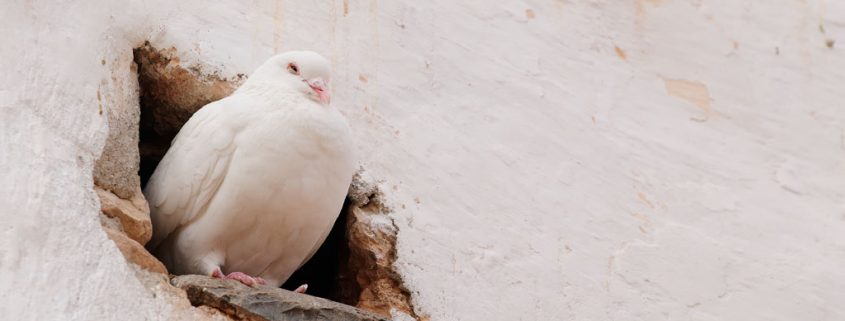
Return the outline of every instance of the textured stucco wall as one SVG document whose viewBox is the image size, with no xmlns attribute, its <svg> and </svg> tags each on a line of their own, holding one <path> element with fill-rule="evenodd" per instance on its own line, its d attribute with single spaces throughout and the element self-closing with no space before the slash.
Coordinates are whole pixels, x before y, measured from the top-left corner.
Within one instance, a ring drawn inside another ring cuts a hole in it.
<svg viewBox="0 0 845 321">
<path fill-rule="evenodd" d="M 176 47 L 183 63 L 228 77 L 249 72 L 274 52 L 307 47 L 322 52 L 335 64 L 334 99 L 353 123 L 363 163 L 373 176 L 385 179 L 400 230 L 398 266 L 421 314 L 440 320 L 845 320 L 845 196 L 845 116 L 842 85 L 845 80 L 845 3 L 838 1 L 637 0 L 460 2 L 450 1 L 336 1 L 182 2 L 6 2 L 0 6 L 0 30 L 6 45 L 0 47 L 0 212 L 0 315 L 29 319 L 108 319 L 115 312 L 139 320 L 173 318 L 176 309 L 145 291 L 98 225 L 91 173 L 105 141 L 108 123 L 98 111 L 97 91 L 114 104 L 121 100 L 113 95 L 131 61 L 131 49 L 148 39 L 158 48 Z"/>
</svg>

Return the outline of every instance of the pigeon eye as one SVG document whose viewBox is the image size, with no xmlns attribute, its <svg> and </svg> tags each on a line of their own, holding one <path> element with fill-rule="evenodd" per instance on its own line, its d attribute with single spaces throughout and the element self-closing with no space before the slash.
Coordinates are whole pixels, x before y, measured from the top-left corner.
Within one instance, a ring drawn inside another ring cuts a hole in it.
<svg viewBox="0 0 845 321">
<path fill-rule="evenodd" d="M 301 74 L 299 72 L 298 66 L 294 63 L 289 63 L 287 66 L 288 71 L 292 74 L 297 75 Z"/>
</svg>

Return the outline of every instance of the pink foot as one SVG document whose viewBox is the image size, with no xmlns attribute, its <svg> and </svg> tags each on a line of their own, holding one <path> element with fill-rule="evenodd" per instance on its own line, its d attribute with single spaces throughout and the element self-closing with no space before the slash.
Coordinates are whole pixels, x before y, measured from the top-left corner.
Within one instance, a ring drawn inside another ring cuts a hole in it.
<svg viewBox="0 0 845 321">
<path fill-rule="evenodd" d="M 299 293 L 300 293 L 304 294 L 306 291 L 308 287 L 308 285 L 306 284 L 304 284 L 298 287 L 298 288 L 294 290 L 294 292 Z"/>
<path fill-rule="evenodd" d="M 228 279 L 236 280 L 248 286 L 255 286 L 256 284 L 261 285 L 265 285 L 266 281 L 260 277 L 253 277 L 241 272 L 234 272 L 224 275 L 220 268 L 218 268 L 212 272 L 211 276 L 215 278 Z"/>
</svg>

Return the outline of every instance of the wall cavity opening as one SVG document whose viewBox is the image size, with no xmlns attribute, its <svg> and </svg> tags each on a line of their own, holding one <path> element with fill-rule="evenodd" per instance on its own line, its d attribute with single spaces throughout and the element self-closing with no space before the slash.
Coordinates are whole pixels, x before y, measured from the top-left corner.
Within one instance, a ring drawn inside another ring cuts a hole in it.
<svg viewBox="0 0 845 321">
<path fill-rule="evenodd" d="M 310 284 L 307 294 L 350 305 L 389 317 L 403 315 L 420 320 L 411 303 L 410 293 L 404 286 L 400 276 L 394 269 L 393 264 L 396 259 L 396 239 L 397 229 L 390 215 L 391 209 L 385 205 L 384 196 L 378 188 L 378 184 L 361 170 L 355 176 L 342 210 L 325 242 L 312 258 L 281 287 L 291 290 L 304 283 Z M 143 187 L 166 152 L 172 140 L 191 115 L 207 103 L 220 99 L 230 94 L 245 80 L 245 76 L 239 75 L 231 79 L 225 79 L 215 74 L 208 74 L 194 66 L 183 66 L 174 48 L 159 50 L 146 43 L 133 51 L 138 73 L 140 112 L 139 139 L 138 143 L 140 163 L 138 174 Z"/>
</svg>

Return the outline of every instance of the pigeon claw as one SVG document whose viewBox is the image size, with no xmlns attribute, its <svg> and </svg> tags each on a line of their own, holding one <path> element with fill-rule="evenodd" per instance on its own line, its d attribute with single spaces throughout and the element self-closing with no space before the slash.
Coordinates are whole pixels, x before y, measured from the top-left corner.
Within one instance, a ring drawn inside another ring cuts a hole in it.
<svg viewBox="0 0 845 321">
<path fill-rule="evenodd" d="M 227 279 L 236 280 L 240 282 L 245 285 L 252 287 L 256 285 L 266 285 L 267 281 L 260 277 L 253 277 L 241 272 L 232 272 L 225 276 L 219 268 L 212 272 L 211 276 L 215 278 Z"/>
<path fill-rule="evenodd" d="M 294 292 L 303 294 L 307 291 L 308 285 L 309 284 L 303 284 L 294 290 Z"/>
</svg>

